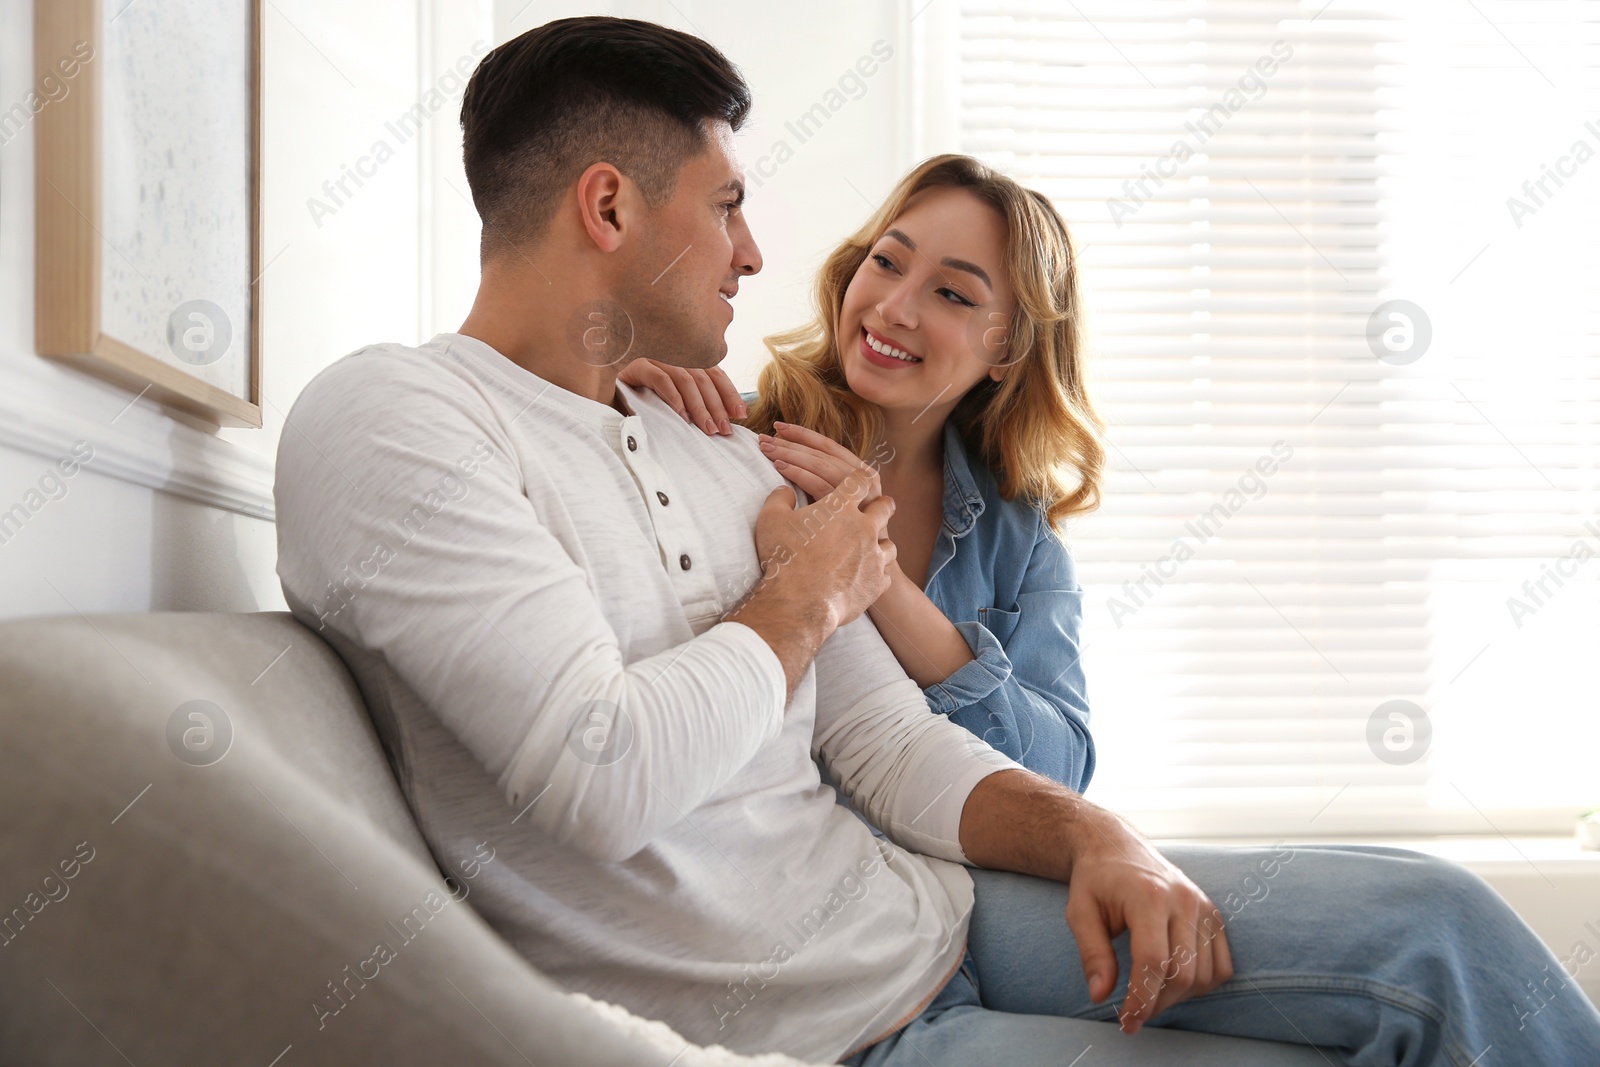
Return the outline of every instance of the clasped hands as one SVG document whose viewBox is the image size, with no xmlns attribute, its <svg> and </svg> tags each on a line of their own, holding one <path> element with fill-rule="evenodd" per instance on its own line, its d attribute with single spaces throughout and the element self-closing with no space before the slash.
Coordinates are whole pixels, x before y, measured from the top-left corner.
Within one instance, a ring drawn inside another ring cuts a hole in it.
<svg viewBox="0 0 1600 1067">
<path fill-rule="evenodd" d="M 1063 802 L 1062 825 L 1069 827 L 1059 855 L 1038 855 L 1040 841 L 997 841 L 996 863 L 973 862 L 1057 878 L 1070 886 L 1065 919 L 1076 941 L 1091 1002 L 1100 1003 L 1114 991 L 1120 971 L 1112 940 L 1127 931 L 1132 971 L 1118 1021 L 1130 1035 L 1176 1002 L 1210 992 L 1233 977 L 1233 961 L 1221 913 L 1205 893 L 1122 818 L 1073 794 Z M 755 534 L 765 582 L 777 580 L 786 570 L 813 597 L 820 591 L 833 627 L 846 624 L 866 610 L 889 585 L 896 551 L 886 532 L 894 501 L 882 493 L 876 467 L 827 437 L 793 424 L 775 423 L 773 436 L 759 435 L 762 451 L 785 477 L 814 500 L 802 508 L 787 485 L 774 490 L 763 504 Z M 747 410 L 736 388 L 721 369 L 684 369 L 637 358 L 618 377 L 627 384 L 652 390 L 690 423 L 710 434 L 732 434 L 730 418 L 743 418 Z M 1032 772 L 1002 771 L 980 782 L 973 797 L 999 779 Z M 1027 792 L 1044 804 L 1061 786 Z M 1035 819 L 1010 821 L 1010 831 Z M 1007 835 L 996 825 L 988 840 Z"/>
</svg>

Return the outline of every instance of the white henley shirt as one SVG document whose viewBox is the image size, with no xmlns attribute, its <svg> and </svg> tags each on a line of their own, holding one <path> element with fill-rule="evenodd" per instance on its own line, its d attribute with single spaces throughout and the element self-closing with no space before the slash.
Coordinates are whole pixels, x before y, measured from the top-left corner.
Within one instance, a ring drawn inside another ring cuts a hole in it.
<svg viewBox="0 0 1600 1067">
<path fill-rule="evenodd" d="M 933 712 L 865 615 L 831 635 L 786 705 L 784 671 L 774 651 L 748 626 L 720 620 L 758 578 L 754 525 L 765 496 L 782 482 L 747 429 L 713 438 L 690 426 L 653 393 L 617 386 L 629 415 L 546 382 L 475 338 L 448 332 L 417 348 L 387 343 L 357 350 L 321 372 L 296 400 L 281 439 L 275 489 L 281 584 L 294 615 L 331 642 L 353 670 L 425 839 L 446 870 L 487 839 L 497 857 L 472 884 L 471 905 L 536 967 L 567 987 L 665 1021 L 694 1042 L 833 1061 L 891 1033 L 921 1010 L 961 962 L 974 894 L 957 834 L 963 803 L 979 779 L 1017 764 Z M 882 833 L 837 802 L 817 762 Z"/>
</svg>

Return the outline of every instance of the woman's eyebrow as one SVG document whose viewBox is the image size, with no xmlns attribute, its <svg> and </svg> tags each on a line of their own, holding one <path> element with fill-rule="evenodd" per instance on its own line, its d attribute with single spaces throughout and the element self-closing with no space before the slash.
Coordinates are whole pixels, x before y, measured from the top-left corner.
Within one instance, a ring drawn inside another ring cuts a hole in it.
<svg viewBox="0 0 1600 1067">
<path fill-rule="evenodd" d="M 992 292 L 993 284 L 989 275 L 983 268 L 969 261 L 953 257 L 944 257 L 941 261 L 942 265 L 973 274 L 980 279 Z M 915 242 L 900 230 L 891 228 L 886 231 L 884 236 L 892 238 L 904 245 L 908 249 L 914 252 L 918 251 Z"/>
</svg>

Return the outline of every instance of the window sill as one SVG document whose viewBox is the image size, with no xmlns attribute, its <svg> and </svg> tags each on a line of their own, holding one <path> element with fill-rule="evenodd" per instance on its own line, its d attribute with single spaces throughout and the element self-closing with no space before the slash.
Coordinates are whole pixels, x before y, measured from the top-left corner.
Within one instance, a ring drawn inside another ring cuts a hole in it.
<svg viewBox="0 0 1600 1067">
<path fill-rule="evenodd" d="M 1600 878 L 1600 851 L 1581 849 L 1575 836 L 1422 835 L 1386 836 L 1345 835 L 1334 838 L 1200 837 L 1177 837 L 1153 839 L 1156 844 L 1262 845 L 1278 841 L 1315 843 L 1375 845 L 1410 849 L 1458 862 L 1481 873 L 1486 869 L 1513 869 L 1530 865 L 1539 870 L 1553 865 L 1567 872 Z"/>
</svg>

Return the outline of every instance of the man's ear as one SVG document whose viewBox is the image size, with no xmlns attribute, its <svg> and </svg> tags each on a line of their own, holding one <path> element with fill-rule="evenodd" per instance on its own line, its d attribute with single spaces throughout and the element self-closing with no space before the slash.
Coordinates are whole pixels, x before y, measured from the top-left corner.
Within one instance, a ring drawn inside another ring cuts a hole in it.
<svg viewBox="0 0 1600 1067">
<path fill-rule="evenodd" d="M 581 220 L 588 236 L 601 251 L 614 252 L 622 242 L 622 223 L 617 214 L 624 201 L 632 198 L 634 190 L 617 168 L 610 163 L 598 162 L 587 168 L 576 183 L 577 201 Z"/>
</svg>

